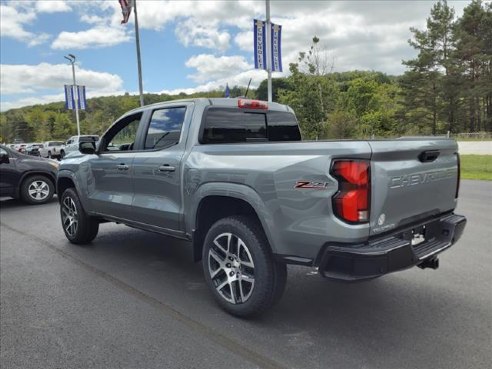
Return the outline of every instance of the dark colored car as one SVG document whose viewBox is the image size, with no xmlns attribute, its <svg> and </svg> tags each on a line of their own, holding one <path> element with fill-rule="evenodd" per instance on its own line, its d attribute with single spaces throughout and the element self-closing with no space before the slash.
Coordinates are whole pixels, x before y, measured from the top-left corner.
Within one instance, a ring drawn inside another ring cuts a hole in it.
<svg viewBox="0 0 492 369">
<path fill-rule="evenodd" d="M 0 196 L 8 196 L 21 199 L 30 204 L 42 204 L 47 202 L 52 198 L 55 193 L 55 189 L 56 177 L 59 164 L 55 161 L 38 157 L 28 156 L 15 151 L 5 146 L 0 145 Z"/>
<path fill-rule="evenodd" d="M 26 148 L 26 153 L 27 155 L 36 156 L 40 156 L 40 152 L 39 150 L 42 146 L 43 148 L 43 144 L 33 143 L 34 144 L 29 144 Z"/>
</svg>

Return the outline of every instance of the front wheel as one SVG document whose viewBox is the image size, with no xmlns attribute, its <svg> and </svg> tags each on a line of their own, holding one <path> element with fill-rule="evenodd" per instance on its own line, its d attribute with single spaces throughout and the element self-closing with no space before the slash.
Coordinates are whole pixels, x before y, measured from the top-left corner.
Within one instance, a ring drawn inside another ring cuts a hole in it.
<svg viewBox="0 0 492 369">
<path fill-rule="evenodd" d="M 257 221 L 245 216 L 232 216 L 218 221 L 211 227 L 205 239 L 202 262 L 206 281 L 216 300 L 223 309 L 233 315 L 241 317 L 247 317 L 261 314 L 279 300 L 284 290 L 286 279 L 286 266 L 275 261 L 262 228 Z"/>
<path fill-rule="evenodd" d="M 62 224 L 65 235 L 70 242 L 76 244 L 86 244 L 91 242 L 97 235 L 99 228 L 99 222 L 95 219 L 87 215 L 74 188 L 68 188 L 62 195 L 60 205 L 60 211 Z"/>
</svg>

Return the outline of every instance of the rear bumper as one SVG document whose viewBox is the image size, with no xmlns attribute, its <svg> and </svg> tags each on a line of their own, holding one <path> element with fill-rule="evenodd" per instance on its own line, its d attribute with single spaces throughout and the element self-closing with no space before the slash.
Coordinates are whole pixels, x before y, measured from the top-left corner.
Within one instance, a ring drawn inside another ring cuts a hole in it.
<svg viewBox="0 0 492 369">
<path fill-rule="evenodd" d="M 325 245 L 320 254 L 318 266 L 320 274 L 326 278 L 349 281 L 354 281 L 374 278 L 385 274 L 419 265 L 433 258 L 438 254 L 450 247 L 461 237 L 466 224 L 466 217 L 452 214 L 425 223 L 419 224 L 409 229 L 393 233 L 382 238 L 375 239 L 360 245 Z M 417 244 L 415 234 L 422 234 L 421 242 Z"/>
</svg>

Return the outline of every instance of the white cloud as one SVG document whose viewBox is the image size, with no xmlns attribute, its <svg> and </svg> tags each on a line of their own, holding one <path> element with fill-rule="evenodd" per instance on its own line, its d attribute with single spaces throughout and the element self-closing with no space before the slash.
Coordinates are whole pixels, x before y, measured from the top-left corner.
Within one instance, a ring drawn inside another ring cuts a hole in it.
<svg viewBox="0 0 492 369">
<path fill-rule="evenodd" d="M 228 32 L 218 30 L 214 24 L 198 24 L 195 18 L 191 18 L 177 24 L 175 32 L 178 39 L 185 47 L 190 45 L 224 51 L 228 48 L 231 37 Z"/>
<path fill-rule="evenodd" d="M 8 37 L 26 43 L 30 46 L 35 46 L 45 42 L 49 39 L 49 35 L 45 33 L 36 34 L 25 29 L 25 26 L 32 24 L 36 18 L 36 15 L 34 11 L 29 9 L 17 9 L 12 6 L 2 4 L 0 7 L 0 32 L 2 37 Z"/>
<path fill-rule="evenodd" d="M 0 111 L 4 111 L 15 108 L 38 104 L 44 104 L 53 102 L 64 101 L 63 85 L 68 84 L 72 84 L 72 72 L 71 65 L 42 63 L 38 65 L 0 65 L 0 78 L 2 82 L 0 86 Z M 86 86 L 87 98 L 102 96 L 115 95 L 121 95 L 125 93 L 123 89 L 123 81 L 118 75 L 79 68 L 76 69 L 77 84 Z"/>
<path fill-rule="evenodd" d="M 62 90 L 64 84 L 72 84 L 72 71 L 70 65 L 62 64 L 52 64 L 43 63 L 36 65 L 14 65 L 2 64 L 0 67 L 0 78 L 2 82 L 0 86 L 1 95 L 14 94 L 30 94 L 42 92 L 44 90 L 52 90 L 57 89 Z M 108 73 L 76 68 L 77 83 L 87 87 L 87 91 L 112 92 L 122 89 L 123 83 L 122 79 L 117 75 Z"/>
<path fill-rule="evenodd" d="M 54 49 L 82 49 L 93 48 L 108 47 L 120 44 L 121 43 L 130 41 L 130 36 L 120 29 L 108 26 L 96 26 L 96 27 L 85 31 L 75 32 L 70 32 L 62 31 L 53 42 L 51 46 Z"/>
<path fill-rule="evenodd" d="M 407 43 L 407 39 L 411 37 L 409 26 L 423 28 L 433 2 L 421 1 L 271 1 L 272 22 L 283 25 L 282 49 L 284 70 L 288 71 L 288 64 L 297 60 L 298 52 L 308 50 L 313 36 L 317 35 L 335 61 L 335 71 L 358 69 L 374 69 L 393 74 L 400 74 L 404 69 L 400 60 L 414 57 L 415 53 Z M 165 32 L 172 36 L 173 30 L 178 41 L 184 45 L 210 49 L 210 54 L 202 54 L 183 60 L 175 61 L 195 70 L 187 76 L 196 83 L 196 87 L 185 89 L 174 89 L 172 93 L 204 91 L 221 88 L 226 84 L 246 86 L 249 78 L 253 77 L 252 87 L 257 86 L 266 76 L 266 72 L 254 70 L 251 64 L 253 47 L 252 18 L 264 19 L 265 5 L 263 1 L 138 1 L 139 28 L 149 31 Z M 38 13 L 69 11 L 77 12 L 88 29 L 77 32 L 61 32 L 52 44 L 52 49 L 82 49 L 113 46 L 131 40 L 134 25 L 121 26 L 121 10 L 117 1 L 50 1 L 36 2 L 26 1 L 1 2 L 1 38 L 8 37 L 33 45 L 45 42 L 50 35 L 30 32 L 31 26 L 35 27 Z M 51 99 L 54 95 L 44 91 L 36 85 L 49 85 L 51 78 L 57 89 L 65 83 L 70 83 L 71 74 L 66 65 L 61 69 L 39 66 L 22 66 L 14 71 L 15 77 L 3 72 L 6 66 L 2 66 L 2 91 L 21 91 L 12 93 L 25 93 L 31 89 L 36 96 L 30 99 Z M 94 78 L 107 84 L 108 90 L 91 90 L 103 94 L 123 90 L 120 77 L 106 73 L 104 78 Z M 232 44 L 249 56 L 217 56 L 230 49 Z M 457 16 L 468 3 L 449 0 L 448 4 L 456 8 Z M 144 76 L 151 79 L 155 77 L 144 70 Z M 108 82 L 108 76 L 115 76 L 117 80 Z M 67 77 L 68 81 L 61 82 L 60 75 Z M 82 78 L 82 70 L 76 74 Z"/>
<path fill-rule="evenodd" d="M 40 104 L 46 104 L 56 102 L 63 102 L 65 98 L 64 92 L 59 94 L 52 94 L 32 96 L 18 99 L 11 101 L 5 101 L 0 98 L 0 111 L 4 112 L 5 111 L 12 109 Z M 125 94 L 126 92 L 122 90 L 114 91 L 90 91 L 86 91 L 86 98 L 91 98 L 105 96 L 116 96 Z"/>
<path fill-rule="evenodd" d="M 191 57 L 185 64 L 187 67 L 196 69 L 196 73 L 188 76 L 191 79 L 199 83 L 219 79 L 236 74 L 252 68 L 253 66 L 247 63 L 244 57 L 240 56 L 222 56 L 218 57 L 208 54 L 202 54 Z"/>
<path fill-rule="evenodd" d="M 63 12 L 67 12 L 72 10 L 70 6 L 68 5 L 66 1 L 62 0 L 37 0 L 35 3 L 35 9 L 39 12 L 50 13 Z"/>
<path fill-rule="evenodd" d="M 252 69 L 240 73 L 234 74 L 218 79 L 204 83 L 192 88 L 185 88 L 159 91 L 158 93 L 173 95 L 177 95 L 181 93 L 192 94 L 198 92 L 204 92 L 225 89 L 227 83 L 229 87 L 238 86 L 246 88 L 251 78 L 250 90 L 258 87 L 262 80 L 266 78 L 266 72 L 258 70 Z"/>
</svg>

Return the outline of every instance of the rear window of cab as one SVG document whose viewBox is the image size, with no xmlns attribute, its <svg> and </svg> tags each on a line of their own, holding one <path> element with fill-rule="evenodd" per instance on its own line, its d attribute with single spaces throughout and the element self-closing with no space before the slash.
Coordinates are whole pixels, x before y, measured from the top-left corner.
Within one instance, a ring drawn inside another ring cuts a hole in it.
<svg viewBox="0 0 492 369">
<path fill-rule="evenodd" d="M 301 136 L 297 120 L 293 114 L 289 112 L 273 111 L 255 111 L 243 110 L 236 108 L 224 108 L 212 107 L 206 110 L 202 126 L 202 132 L 199 143 L 208 144 L 252 142 L 291 141 L 301 141 Z"/>
</svg>

